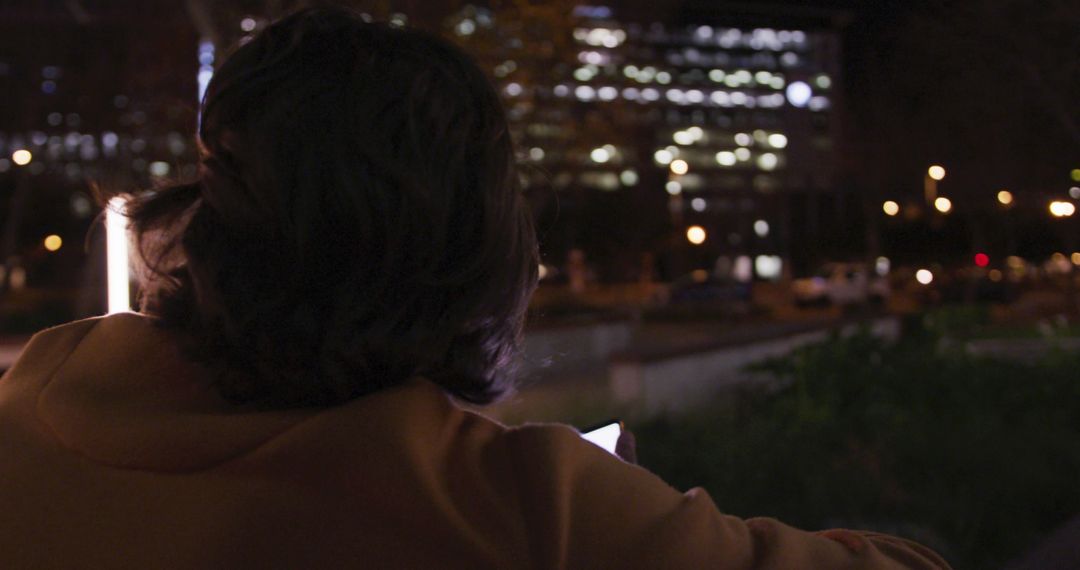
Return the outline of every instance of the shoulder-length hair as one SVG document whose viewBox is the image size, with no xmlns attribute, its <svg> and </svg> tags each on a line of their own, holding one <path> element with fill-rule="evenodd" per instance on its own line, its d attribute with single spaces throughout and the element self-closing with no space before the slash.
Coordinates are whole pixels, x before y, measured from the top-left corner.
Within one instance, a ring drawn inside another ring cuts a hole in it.
<svg viewBox="0 0 1080 570">
<path fill-rule="evenodd" d="M 200 135 L 201 162 L 198 179 L 132 196 L 127 211 L 147 273 L 142 283 L 141 309 L 183 333 L 193 357 L 218 371 L 218 388 L 229 401 L 276 408 L 334 405 L 422 375 L 461 400 L 488 404 L 507 390 L 528 301 L 537 283 L 536 235 L 518 180 L 505 115 L 494 89 L 476 65 L 459 49 L 426 33 L 368 22 L 343 9 L 322 8 L 300 11 L 273 24 L 237 50 L 216 70 L 203 102 Z"/>
</svg>

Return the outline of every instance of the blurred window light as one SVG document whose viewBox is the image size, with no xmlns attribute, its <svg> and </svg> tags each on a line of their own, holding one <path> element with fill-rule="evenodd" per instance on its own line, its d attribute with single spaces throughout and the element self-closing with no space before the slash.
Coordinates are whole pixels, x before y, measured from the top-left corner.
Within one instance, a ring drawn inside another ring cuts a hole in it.
<svg viewBox="0 0 1080 570">
<path fill-rule="evenodd" d="M 689 171 L 689 167 L 688 163 L 684 160 L 680 159 L 676 159 L 671 162 L 670 166 L 671 172 L 677 175 L 684 175 Z"/>
<path fill-rule="evenodd" d="M 824 89 L 828 89 L 832 86 L 832 82 L 829 76 L 825 74 L 819 74 L 815 79 L 815 83 L 819 88 Z"/>
<path fill-rule="evenodd" d="M 752 262 L 749 256 L 744 255 L 736 258 L 732 272 L 732 274 L 737 281 L 745 283 L 751 281 L 753 277 L 753 271 Z"/>
<path fill-rule="evenodd" d="M 758 276 L 763 279 L 774 280 L 781 278 L 783 264 L 782 260 L 779 256 L 771 255 L 758 255 L 754 261 L 755 269 Z"/>
<path fill-rule="evenodd" d="M 875 259 L 875 273 L 880 276 L 884 276 L 888 274 L 891 268 L 891 261 L 886 257 L 882 256 Z"/>
<path fill-rule="evenodd" d="M 829 108 L 830 103 L 828 98 L 823 96 L 814 96 L 809 100 L 808 107 L 811 111 L 820 111 Z"/>
<path fill-rule="evenodd" d="M 667 84 L 671 82 L 671 77 L 670 73 L 663 71 L 656 73 L 656 81 L 661 84 Z"/>
<path fill-rule="evenodd" d="M 545 152 L 542 148 L 538 147 L 532 147 L 529 151 L 529 155 L 532 160 L 537 161 L 543 160 L 545 156 Z"/>
<path fill-rule="evenodd" d="M 781 149 L 786 147 L 788 143 L 788 139 L 785 135 L 778 133 L 774 133 L 767 136 L 769 137 L 767 139 L 769 145 L 775 148 Z"/>
<path fill-rule="evenodd" d="M 750 135 L 746 133 L 737 133 L 734 137 L 735 143 L 740 146 L 747 146 L 752 143 L 752 139 Z"/>
<path fill-rule="evenodd" d="M 658 90 L 653 88 L 644 88 L 641 93 L 642 98 L 646 101 L 653 102 L 657 101 L 660 97 L 660 94 Z"/>
<path fill-rule="evenodd" d="M 724 81 L 725 75 L 724 71 L 720 69 L 711 69 L 708 74 L 709 79 L 714 82 L 719 83 Z"/>
<path fill-rule="evenodd" d="M 161 161 L 155 161 L 150 163 L 149 167 L 149 171 L 152 176 L 157 177 L 162 177 L 167 176 L 170 170 L 170 166 L 167 162 Z"/>
<path fill-rule="evenodd" d="M 691 244 L 700 245 L 706 241 L 707 234 L 704 228 L 695 225 L 688 228 L 686 234 L 687 239 Z"/>
<path fill-rule="evenodd" d="M 723 151 L 716 153 L 715 157 L 718 164 L 722 166 L 733 166 L 736 162 L 736 157 L 734 153 L 729 151 Z"/>
<path fill-rule="evenodd" d="M 706 208 L 706 201 L 702 198 L 698 197 L 691 200 L 691 207 L 694 211 L 699 212 L 703 212 Z"/>
<path fill-rule="evenodd" d="M 812 96 L 812 91 L 809 85 L 801 81 L 797 81 L 789 84 L 786 89 L 786 96 L 790 104 L 796 107 L 805 107 L 809 102 Z"/>
<path fill-rule="evenodd" d="M 753 230 L 756 235 L 761 238 L 764 238 L 768 236 L 770 231 L 770 227 L 767 221 L 760 219 L 753 222 Z"/>
<path fill-rule="evenodd" d="M 665 184 L 665 188 L 666 192 L 673 196 L 681 194 L 682 190 L 682 184 L 678 181 L 670 181 Z"/>
<path fill-rule="evenodd" d="M 666 149 L 659 149 L 654 154 L 654 160 L 658 163 L 663 165 L 667 165 L 671 163 L 674 157 L 673 153 Z"/>
<path fill-rule="evenodd" d="M 680 130 L 673 134 L 673 139 L 677 144 L 684 145 L 689 145 L 695 143 L 695 138 L 689 132 Z"/>
<path fill-rule="evenodd" d="M 23 149 L 18 149 L 13 152 L 11 156 L 12 162 L 19 166 L 24 166 L 28 164 L 32 161 L 33 155 L 29 150 Z"/>
<path fill-rule="evenodd" d="M 1080 182 L 1080 168 L 1075 169 L 1071 170 L 1070 175 L 1070 176 L 1073 181 Z"/>
<path fill-rule="evenodd" d="M 1074 199 L 1080 199 L 1080 187 L 1074 186 L 1069 189 L 1069 196 Z"/>
<path fill-rule="evenodd" d="M 614 87 L 609 86 L 605 86 L 600 88 L 597 92 L 599 98 L 604 101 L 610 101 L 615 99 L 618 95 L 618 90 Z"/>
<path fill-rule="evenodd" d="M 257 24 L 256 20 L 250 17 L 246 17 L 241 20 L 240 26 L 243 32 L 251 32 L 255 29 Z"/>
<path fill-rule="evenodd" d="M 889 216 L 895 216 L 899 213 L 900 209 L 899 205 L 897 202 L 890 200 L 884 202 L 882 208 L 885 214 Z"/>
<path fill-rule="evenodd" d="M 726 107 L 731 105 L 732 103 L 730 95 L 724 91 L 713 91 L 710 96 L 710 100 L 717 105 Z"/>
<path fill-rule="evenodd" d="M 611 157 L 611 154 L 608 149 L 604 148 L 595 148 L 590 152 L 590 157 L 594 162 L 599 163 L 605 163 L 609 161 Z"/>
<path fill-rule="evenodd" d="M 918 269 L 915 276 L 918 282 L 923 285 L 928 285 L 932 282 L 934 278 L 933 274 L 930 270 L 924 269 Z"/>
<path fill-rule="evenodd" d="M 738 161 L 744 162 L 749 160 L 751 156 L 750 150 L 746 148 L 739 148 L 734 150 L 734 154 Z"/>
<path fill-rule="evenodd" d="M 764 153 L 759 156 L 757 162 L 759 167 L 764 170 L 774 170 L 777 166 L 779 161 L 777 155 L 770 153 Z"/>
<path fill-rule="evenodd" d="M 637 184 L 639 180 L 639 177 L 636 171 L 632 169 L 628 169 L 620 172 L 620 181 L 626 186 L 633 186 Z"/>
<path fill-rule="evenodd" d="M 575 88 L 574 92 L 576 97 L 580 100 L 584 101 L 588 101 L 593 99 L 595 95 L 595 91 L 592 87 L 583 85 Z"/>
<path fill-rule="evenodd" d="M 935 199 L 934 204 L 935 209 L 944 214 L 950 212 L 952 209 L 952 203 L 950 199 L 943 197 L 939 197 Z"/>
<path fill-rule="evenodd" d="M 1080 265 L 1080 252 L 1073 252 L 1070 257 L 1071 260 L 1074 265 Z"/>
<path fill-rule="evenodd" d="M 696 89 L 692 89 L 687 91 L 685 95 L 687 102 L 694 104 L 699 104 L 703 102 L 705 98 L 704 92 Z"/>
</svg>

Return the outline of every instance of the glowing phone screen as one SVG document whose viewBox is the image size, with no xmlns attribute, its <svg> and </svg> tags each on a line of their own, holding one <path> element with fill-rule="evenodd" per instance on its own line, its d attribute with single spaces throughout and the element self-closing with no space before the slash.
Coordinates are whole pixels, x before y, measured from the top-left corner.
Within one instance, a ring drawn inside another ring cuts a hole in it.
<svg viewBox="0 0 1080 570">
<path fill-rule="evenodd" d="M 621 427 L 619 422 L 613 422 L 596 429 L 582 433 L 582 437 L 586 440 L 591 442 L 611 453 L 615 453 L 616 446 L 618 439 L 621 434 Z"/>
</svg>

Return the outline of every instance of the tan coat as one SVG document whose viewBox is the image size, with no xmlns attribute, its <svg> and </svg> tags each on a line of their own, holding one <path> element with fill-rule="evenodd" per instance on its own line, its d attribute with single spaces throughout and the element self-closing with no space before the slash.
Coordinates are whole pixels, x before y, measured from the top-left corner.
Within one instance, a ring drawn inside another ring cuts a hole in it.
<svg viewBox="0 0 1080 570">
<path fill-rule="evenodd" d="M 642 468 L 625 463 L 583 440 L 567 426 L 543 425 L 509 428 L 455 406 L 436 386 L 422 378 L 332 409 L 272 413 L 231 410 L 208 385 L 206 372 L 182 359 L 172 338 L 141 315 L 125 314 L 76 322 L 39 333 L 0 384 L 0 568 L 940 568 L 947 564 L 924 547 L 888 536 L 842 531 L 807 534 L 770 519 L 743 520 L 721 514 L 702 489 L 680 494 Z"/>
</svg>

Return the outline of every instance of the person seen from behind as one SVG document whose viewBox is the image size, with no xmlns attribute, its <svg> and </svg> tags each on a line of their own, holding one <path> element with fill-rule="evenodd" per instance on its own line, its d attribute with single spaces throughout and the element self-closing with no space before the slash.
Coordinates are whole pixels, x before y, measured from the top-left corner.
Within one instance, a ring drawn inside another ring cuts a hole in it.
<svg viewBox="0 0 1080 570">
<path fill-rule="evenodd" d="M 538 279 L 537 239 L 517 177 L 510 134 L 497 94 L 477 66 L 455 46 L 425 33 L 369 22 L 343 8 L 309 8 L 278 20 L 235 51 L 214 74 L 202 106 L 200 175 L 194 180 L 131 195 L 127 207 L 140 264 L 140 310 L 70 323 L 38 333 L 0 384 L 0 568 L 563 568 L 872 569 L 949 567 L 934 551 L 897 537 L 847 530 L 804 532 L 767 518 L 745 520 L 723 514 L 701 488 L 680 494 L 645 469 L 612 456 L 560 424 L 506 427 L 457 404 L 489 404 L 509 391 L 526 308 Z"/>
</svg>

